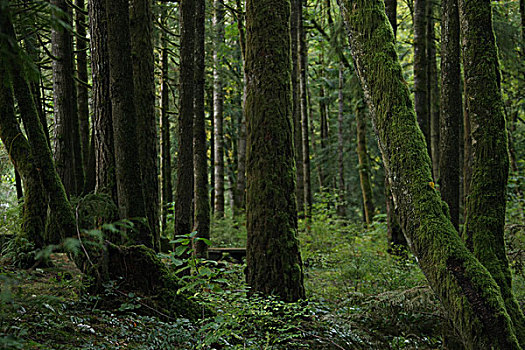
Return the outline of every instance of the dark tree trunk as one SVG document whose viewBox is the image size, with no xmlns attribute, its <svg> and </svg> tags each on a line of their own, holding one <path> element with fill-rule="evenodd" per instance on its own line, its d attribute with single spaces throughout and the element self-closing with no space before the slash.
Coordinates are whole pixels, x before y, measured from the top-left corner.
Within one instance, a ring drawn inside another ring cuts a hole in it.
<svg viewBox="0 0 525 350">
<path fill-rule="evenodd" d="M 75 82 L 74 78 L 73 47 L 72 35 L 67 28 L 59 25 L 52 29 L 52 52 L 54 57 L 53 64 L 53 86 L 55 126 L 54 137 L 54 154 L 56 167 L 68 195 L 78 196 L 82 190 L 84 179 L 80 141 L 79 124 Z M 61 10 L 60 14 L 55 10 L 54 16 L 68 25 L 72 25 L 71 14 L 71 9 L 65 0 L 54 0 L 50 3 Z"/>
<path fill-rule="evenodd" d="M 215 181 L 214 214 L 219 218 L 224 216 L 224 207 L 225 203 L 224 188 L 224 146 L 223 123 L 223 108 L 224 102 L 222 64 L 223 60 L 222 47 L 224 43 L 224 5 L 223 0 L 215 0 L 214 5 L 215 9 L 214 13 L 213 22 L 216 39 L 213 55 L 214 67 L 213 71 L 214 99 L 214 173 Z"/>
<path fill-rule="evenodd" d="M 338 175 L 337 173 L 338 192 L 339 198 L 336 210 L 337 210 L 337 214 L 341 217 L 345 217 L 346 215 L 345 191 L 344 172 L 344 137 L 343 132 L 344 128 L 343 109 L 344 103 L 343 98 L 344 76 L 343 66 L 341 63 L 339 66 L 339 74 L 338 97 L 338 147 L 337 153 L 338 165 Z"/>
<path fill-rule="evenodd" d="M 454 325 L 460 333 L 466 349 L 520 349 L 513 330 L 513 326 L 496 283 L 488 272 L 465 246 L 447 216 L 438 193 L 432 184 L 431 165 L 424 137 L 417 124 L 412 101 L 402 74 L 402 69 L 398 59 L 382 0 L 339 0 L 349 35 L 354 61 L 370 107 L 386 170 L 392 186 L 392 191 L 405 233 L 422 269 L 432 288 L 447 309 Z"/>
<path fill-rule="evenodd" d="M 110 69 L 110 92 L 112 108 L 112 116 L 114 140 L 115 163 L 118 198 L 119 217 L 128 219 L 147 218 L 144 198 L 139 159 L 137 152 L 139 144 L 137 134 L 137 118 L 134 101 L 134 89 L 133 72 L 131 56 L 131 41 L 129 27 L 129 10 L 127 0 L 106 0 L 109 63 Z M 143 244 L 149 247 L 153 247 L 153 238 L 147 223 L 135 219 L 135 227 L 130 233 L 129 237 L 130 241 L 136 244 Z"/>
<path fill-rule="evenodd" d="M 178 126 L 178 138 L 179 149 L 177 163 L 177 178 L 175 202 L 175 235 L 185 235 L 190 233 L 192 228 L 193 186 L 194 177 L 193 172 L 193 122 L 194 108 L 193 104 L 194 92 L 194 67 L 195 61 L 194 57 L 195 39 L 195 1 L 191 0 L 181 0 L 180 9 L 180 29 L 181 33 L 180 46 L 180 98 Z"/>
<path fill-rule="evenodd" d="M 153 41 L 153 18 L 150 0 L 132 0 L 130 10 L 130 23 L 134 88 L 134 99 L 137 118 L 138 140 L 138 152 L 144 192 L 145 208 L 146 214 L 153 239 L 154 248 L 158 251 L 160 247 L 159 208 L 159 191 L 157 157 L 157 132 L 155 108 L 155 87 Z"/>
<path fill-rule="evenodd" d="M 248 234 L 246 279 L 252 293 L 275 294 L 285 301 L 295 301 L 304 297 L 302 264 L 297 239 L 297 221 L 296 202 L 294 194 L 295 183 L 293 135 L 290 76 L 291 72 L 290 47 L 290 2 L 281 0 L 248 0 L 246 14 L 247 39 L 246 58 L 247 91 L 246 102 L 247 136 L 247 228 Z"/>
<path fill-rule="evenodd" d="M 509 164 L 507 142 L 507 133 L 504 112 L 504 107 L 500 89 L 500 75 L 496 44 L 492 25 L 491 2 L 487 1 L 460 0 L 459 3 L 465 83 L 465 97 L 467 113 L 470 117 L 470 126 L 472 142 L 472 178 L 467 203 L 464 237 L 467 246 L 491 274 L 499 286 L 507 310 L 514 324 L 515 332 L 519 342 L 525 346 L 525 318 L 512 292 L 512 278 L 505 250 L 504 234 L 507 184 Z"/>
<path fill-rule="evenodd" d="M 440 110 L 439 106 L 440 102 L 440 93 L 439 78 L 437 66 L 436 51 L 436 42 L 434 21 L 434 15 L 436 11 L 436 7 L 433 1 L 430 1 L 428 10 L 427 35 L 428 76 L 429 111 L 430 125 L 430 142 L 433 176 L 436 182 L 439 178 L 439 141 L 440 137 L 439 122 Z"/>
<path fill-rule="evenodd" d="M 374 215 L 375 209 L 372 196 L 372 189 L 370 177 L 370 167 L 366 141 L 366 127 L 365 110 L 364 105 L 360 105 L 355 109 L 357 136 L 357 151 L 359 166 L 359 176 L 363 202 L 364 220 L 367 225 L 372 223 Z"/>
<path fill-rule="evenodd" d="M 169 110 L 169 88 L 168 84 L 169 76 L 168 42 L 167 37 L 167 33 L 163 30 L 161 42 L 162 47 L 161 52 L 161 96 L 160 101 L 161 105 L 160 118 L 160 149 L 161 167 L 160 171 L 161 185 L 161 230 L 164 234 L 168 232 L 167 223 L 167 218 L 173 211 L 171 208 L 173 201 L 172 174 L 171 159 L 171 150 Z"/>
<path fill-rule="evenodd" d="M 114 141 L 112 115 L 112 107 L 110 95 L 110 75 L 106 13 L 106 4 L 105 0 L 89 0 L 88 6 L 88 10 L 90 22 L 90 45 L 91 59 L 93 112 L 93 134 L 92 143 L 94 150 L 95 168 L 96 172 L 95 185 L 95 193 L 106 193 L 110 195 L 115 204 L 118 203 L 117 186 L 115 168 Z"/>
<path fill-rule="evenodd" d="M 299 13 L 302 9 L 301 0 L 291 0 L 291 47 L 292 69 L 291 83 L 292 85 L 292 116 L 293 124 L 296 171 L 296 193 L 297 207 L 299 212 L 304 212 L 304 179 L 303 156 L 303 145 L 302 138 L 301 115 L 300 85 L 299 70 Z"/>
<path fill-rule="evenodd" d="M 78 115 L 81 151 L 82 157 L 82 165 L 85 172 L 85 180 L 79 189 L 81 192 L 88 192 L 88 177 L 93 173 L 89 167 L 90 140 L 89 115 L 88 88 L 87 54 L 88 44 L 88 40 L 86 36 L 86 29 L 87 25 L 85 20 L 85 16 L 83 12 L 85 8 L 85 4 L 84 0 L 76 0 L 74 5 L 78 8 L 75 11 L 76 18 L 75 25 L 76 29 L 77 75 L 79 82 L 77 85 L 77 93 Z"/>
<path fill-rule="evenodd" d="M 194 163 L 194 189 L 195 201 L 194 224 L 194 231 L 197 231 L 197 237 L 202 238 L 209 239 L 210 235 L 210 206 L 208 192 L 208 166 L 206 142 L 205 117 L 205 53 L 205 8 L 206 4 L 205 0 L 196 0 L 195 25 L 195 86 L 194 109 L 195 116 L 193 125 Z M 201 240 L 197 240 L 195 246 L 197 256 L 207 258 L 207 244 Z"/>
<path fill-rule="evenodd" d="M 296 0 L 299 2 L 298 19 L 298 40 L 299 70 L 301 114 L 302 140 L 302 151 L 304 199 L 305 209 L 305 216 L 309 217 L 312 204 L 311 177 L 309 135 L 309 120 L 308 81 L 308 55 L 306 31 L 304 27 L 304 16 L 306 1 L 304 0 Z"/>
<path fill-rule="evenodd" d="M 427 44 L 427 28 L 428 16 L 429 0 L 414 0 L 414 95 L 415 107 L 418 123 L 425 138 L 429 155 L 431 154 L 430 124 L 430 120 L 428 84 L 428 67 Z"/>
<path fill-rule="evenodd" d="M 397 34 L 397 0 L 385 0 L 385 4 L 386 12 L 388 19 L 392 27 L 393 31 L 394 39 L 396 38 Z"/>
<path fill-rule="evenodd" d="M 461 74 L 460 67 L 459 24 L 458 0 L 442 0 L 441 52 L 441 93 L 440 138 L 440 173 L 439 182 L 442 199 L 448 204 L 451 221 L 456 229 L 459 230 L 460 190 L 460 132 L 462 120 L 462 99 L 460 87 Z"/>
<path fill-rule="evenodd" d="M 324 70 L 325 64 L 324 60 L 323 47 L 321 52 L 319 56 L 319 63 L 321 67 L 320 79 L 321 81 L 319 89 L 320 134 L 320 153 L 321 159 L 326 159 L 328 151 L 327 149 L 328 145 L 328 107 L 326 101 L 325 91 L 324 84 Z M 318 159 L 317 165 L 319 176 L 319 185 L 322 190 L 327 187 L 327 182 L 328 182 L 323 166 L 322 161 Z M 319 152 L 317 156 L 319 158 Z"/>
</svg>

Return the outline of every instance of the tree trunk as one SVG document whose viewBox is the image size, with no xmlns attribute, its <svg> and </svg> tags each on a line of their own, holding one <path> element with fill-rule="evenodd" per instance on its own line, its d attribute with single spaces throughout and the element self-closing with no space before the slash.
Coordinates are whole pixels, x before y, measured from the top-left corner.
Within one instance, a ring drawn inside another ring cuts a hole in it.
<svg viewBox="0 0 525 350">
<path fill-rule="evenodd" d="M 68 195 L 77 196 L 82 190 L 84 179 L 81 159 L 79 125 L 76 92 L 76 87 L 74 79 L 73 48 L 72 36 L 68 29 L 59 24 L 52 29 L 52 55 L 57 58 L 53 60 L 53 86 L 55 126 L 54 139 L 54 154 L 56 167 Z M 67 25 L 72 25 L 71 16 L 71 9 L 65 0 L 54 0 L 50 3 L 61 10 L 59 14 L 56 10 L 53 17 L 62 21 Z"/>
<path fill-rule="evenodd" d="M 195 86 L 194 109 L 195 116 L 193 125 L 194 163 L 194 190 L 195 200 L 194 223 L 194 231 L 197 231 L 197 237 L 207 239 L 210 237 L 210 207 L 208 193 L 208 170 L 207 157 L 204 102 L 205 94 L 205 10 L 206 3 L 205 0 L 196 0 L 195 27 Z M 208 245 L 203 240 L 197 240 L 195 246 L 197 256 L 206 258 Z"/>
<path fill-rule="evenodd" d="M 84 0 L 76 0 L 74 5 L 78 8 L 75 11 L 76 18 L 75 25 L 77 34 L 76 37 L 77 71 L 77 77 L 79 81 L 77 88 L 78 119 L 79 123 L 80 142 L 82 157 L 82 165 L 85 172 L 85 180 L 79 189 L 81 192 L 87 192 L 88 173 L 92 173 L 89 168 L 90 135 L 89 120 L 88 81 L 87 60 L 88 40 L 86 36 L 86 22 L 84 12 L 85 4 Z"/>
<path fill-rule="evenodd" d="M 363 105 L 359 105 L 355 110 L 357 135 L 357 151 L 359 166 L 359 174 L 363 203 L 364 215 L 365 223 L 368 225 L 372 223 L 374 215 L 375 209 L 372 196 L 372 189 L 370 177 L 370 171 L 369 158 L 367 150 L 366 137 L 366 128 L 365 109 Z"/>
<path fill-rule="evenodd" d="M 134 101 L 134 89 L 133 72 L 131 56 L 131 41 L 129 27 L 129 10 L 127 0 L 106 0 L 109 63 L 110 69 L 110 94 L 111 98 L 117 187 L 120 218 L 127 219 L 147 218 L 141 175 L 139 159 L 137 152 L 139 146 L 137 134 L 137 116 Z M 143 244 L 149 247 L 153 247 L 153 238 L 147 223 L 135 219 L 135 227 L 130 233 L 129 237 L 130 241 L 136 244 Z"/>
<path fill-rule="evenodd" d="M 177 176 L 175 206 L 175 235 L 186 235 L 190 233 L 192 228 L 193 186 L 194 177 L 193 172 L 193 122 L 194 108 L 193 104 L 194 92 L 194 67 L 195 61 L 194 57 L 195 39 L 195 1 L 191 0 L 181 0 L 180 9 L 180 92 L 180 99 L 178 123 L 178 138 L 179 149 L 177 163 Z"/>
<path fill-rule="evenodd" d="M 291 0 L 291 47 L 292 69 L 291 81 L 292 87 L 292 115 L 294 135 L 295 160 L 296 164 L 296 193 L 297 207 L 299 212 L 304 212 L 304 179 L 303 156 L 303 145 L 302 138 L 301 115 L 300 85 L 299 70 L 299 12 L 302 11 L 301 0 Z"/>
<path fill-rule="evenodd" d="M 414 95 L 415 107 L 418 123 L 424 135 L 429 155 L 431 154 L 430 123 L 430 119 L 428 85 L 428 67 L 427 44 L 427 29 L 429 0 L 414 0 Z"/>
<path fill-rule="evenodd" d="M 496 45 L 492 24 L 491 3 L 487 1 L 460 0 L 459 4 L 465 79 L 465 97 L 467 113 L 470 117 L 470 124 L 472 143 L 472 178 L 467 203 L 464 237 L 467 246 L 492 275 L 499 286 L 507 310 L 514 324 L 515 332 L 520 343 L 525 345 L 525 318 L 512 292 L 512 277 L 505 251 L 504 234 L 507 180 L 509 164 L 507 142 L 507 133 L 504 112 L 504 107 L 500 89 L 500 75 Z"/>
<path fill-rule="evenodd" d="M 130 5 L 130 23 L 134 87 L 134 99 L 137 118 L 138 140 L 138 153 L 144 192 L 145 208 L 155 250 L 160 251 L 159 206 L 159 191 L 157 157 L 157 132 L 155 106 L 155 89 L 153 39 L 153 17 L 149 0 L 131 0 Z"/>
<path fill-rule="evenodd" d="M 338 182 L 338 196 L 339 194 L 338 202 L 336 210 L 338 215 L 341 217 L 345 217 L 346 215 L 345 191 L 344 172 L 344 138 L 343 133 L 344 127 L 343 120 L 344 122 L 343 105 L 343 98 L 344 76 L 343 65 L 342 62 L 339 66 L 339 74 L 338 97 L 338 149 L 337 153 L 338 165 L 338 174 L 337 178 Z"/>
<path fill-rule="evenodd" d="M 290 2 L 281 0 L 248 0 L 246 11 L 247 42 L 246 57 L 247 90 L 246 103 L 247 131 L 247 230 L 248 234 L 246 279 L 251 293 L 274 294 L 286 301 L 295 301 L 304 297 L 302 264 L 297 239 L 297 216 L 294 192 L 295 173 L 294 168 L 293 129 L 290 80 L 291 68 L 290 51 Z"/>
<path fill-rule="evenodd" d="M 171 208 L 173 201 L 172 174 L 171 159 L 170 123 L 169 118 L 169 88 L 168 84 L 169 76 L 168 46 L 167 33 L 163 30 L 161 42 L 162 47 L 161 52 L 161 96 L 160 101 L 161 105 L 160 118 L 160 149 L 161 167 L 160 171 L 161 185 L 161 232 L 168 233 L 167 222 L 168 215 L 173 212 Z"/>
<path fill-rule="evenodd" d="M 441 98 L 440 143 L 440 173 L 439 182 L 442 199 L 448 204 L 451 221 L 456 229 L 459 230 L 460 188 L 460 131 L 462 119 L 462 99 L 460 87 L 461 74 L 460 69 L 459 22 L 458 4 L 456 0 L 442 0 L 441 52 Z"/>
<path fill-rule="evenodd" d="M 440 177 L 439 166 L 439 141 L 440 137 L 439 122 L 440 111 L 439 104 L 440 95 L 439 78 L 437 66 L 436 51 L 436 36 L 435 38 L 434 16 L 436 9 L 434 2 L 430 1 L 428 10 L 427 37 L 428 74 L 428 86 L 429 102 L 430 136 L 431 144 L 430 142 L 433 176 L 436 182 Z"/>
<path fill-rule="evenodd" d="M 412 102 L 395 49 L 393 36 L 385 14 L 383 0 L 340 0 L 341 8 L 348 31 L 355 64 L 371 110 L 380 148 L 387 173 L 391 183 L 394 202 L 399 212 L 404 231 L 423 271 L 431 286 L 443 303 L 460 334 L 467 349 L 520 349 L 513 330 L 513 326 L 496 283 L 490 274 L 466 248 L 447 216 L 439 195 L 433 185 L 431 173 L 431 163 L 427 150 L 424 137 L 417 124 Z"/>
<path fill-rule="evenodd" d="M 397 34 L 397 0 L 385 0 L 385 4 L 386 12 L 389 22 L 392 26 L 394 39 L 396 38 Z"/>
<path fill-rule="evenodd" d="M 305 216 L 309 217 L 312 204 L 311 179 L 309 141 L 308 88 L 308 55 L 306 33 L 304 26 L 304 10 L 305 0 L 296 0 L 299 2 L 298 19 L 298 43 L 300 92 L 301 114 L 302 140 L 303 180 L 304 192 L 303 192 L 305 208 Z"/>
<path fill-rule="evenodd" d="M 216 35 L 216 40 L 213 55 L 214 65 L 213 74 L 214 96 L 214 155 L 215 199 L 214 205 L 215 209 L 214 214 L 220 218 L 224 216 L 224 207 L 225 203 L 224 190 L 224 146 L 223 123 L 223 112 L 224 98 L 222 76 L 223 48 L 224 40 L 224 5 L 223 0 L 214 0 L 215 12 L 214 10 L 213 24 Z"/>
<path fill-rule="evenodd" d="M 320 71 L 321 71 L 320 75 L 321 81 L 319 89 L 319 99 L 320 121 L 320 153 L 317 157 L 322 158 L 317 162 L 317 166 L 319 175 L 319 184 L 321 191 L 327 187 L 328 180 L 323 168 L 323 163 L 321 159 L 327 159 L 328 157 L 328 112 L 328 107 L 326 103 L 326 99 L 324 85 L 324 72 L 325 66 L 323 48 L 321 48 L 321 52 L 319 56 Z"/>
</svg>

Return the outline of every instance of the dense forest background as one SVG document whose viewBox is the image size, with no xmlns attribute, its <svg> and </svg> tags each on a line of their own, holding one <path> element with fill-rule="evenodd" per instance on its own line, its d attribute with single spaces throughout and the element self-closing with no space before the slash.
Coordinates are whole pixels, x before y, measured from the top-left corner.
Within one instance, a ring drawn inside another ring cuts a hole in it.
<svg viewBox="0 0 525 350">
<path fill-rule="evenodd" d="M 0 1 L 0 140 L 0 349 L 161 349 L 298 348 L 354 349 L 469 348 L 525 346 L 525 224 L 525 116 L 524 1 L 485 1 L 478 7 L 488 10 L 489 25 L 473 15 L 476 1 L 458 1 L 451 0 L 361 1 L 307 0 L 128 1 L 27 1 Z M 398 142 L 389 134 L 388 119 L 404 125 L 389 112 L 401 115 L 404 88 L 410 95 L 410 108 L 419 125 L 418 133 L 399 131 L 398 149 L 424 137 L 430 177 L 414 170 L 422 186 L 400 184 L 407 170 L 417 169 L 388 148 Z M 438 226 L 446 226 L 444 237 L 458 231 L 470 253 L 460 264 L 458 254 L 439 261 L 452 250 L 449 239 L 427 244 Z M 472 67 L 477 67 L 473 29 L 478 27 L 487 61 L 497 63 L 481 71 L 494 71 L 493 90 Z M 448 222 L 424 216 L 435 209 L 423 193 L 441 193 Z M 393 54 L 384 56 L 375 67 L 363 52 L 392 52 L 394 47 L 402 70 L 388 71 Z M 366 34 L 386 27 L 385 39 Z M 379 17 L 358 18 L 362 8 Z M 504 122 L 477 134 L 496 119 Z M 481 237 L 484 225 L 495 235 Z M 472 270 L 477 280 L 466 283 Z M 487 140 L 489 150 L 477 148 Z"/>
</svg>

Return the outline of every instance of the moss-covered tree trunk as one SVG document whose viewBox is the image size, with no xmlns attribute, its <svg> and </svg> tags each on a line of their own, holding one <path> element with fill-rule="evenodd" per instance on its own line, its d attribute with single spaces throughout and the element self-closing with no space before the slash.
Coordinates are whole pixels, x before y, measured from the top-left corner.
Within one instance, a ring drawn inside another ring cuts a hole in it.
<svg viewBox="0 0 525 350">
<path fill-rule="evenodd" d="M 467 246 L 492 275 L 499 286 L 508 312 L 512 319 L 519 341 L 525 346 L 525 318 L 512 293 L 512 277 L 505 251 L 504 234 L 507 182 L 509 164 L 507 142 L 507 134 L 503 101 L 500 89 L 500 76 L 495 37 L 493 32 L 491 6 L 490 1 L 481 1 L 460 0 L 459 4 L 465 79 L 465 98 L 467 112 L 469 116 L 472 142 L 472 177 L 467 202 L 464 238 Z"/>
<path fill-rule="evenodd" d="M 439 74 L 437 66 L 436 48 L 435 21 L 434 17 L 437 9 L 436 4 L 432 1 L 430 1 L 428 10 L 427 23 L 427 34 L 428 80 L 429 108 L 430 130 L 430 144 L 433 174 L 433 178 L 437 181 L 439 178 L 439 150 L 440 130 L 439 125 L 440 107 L 439 109 L 440 99 Z"/>
<path fill-rule="evenodd" d="M 194 67 L 195 61 L 194 57 L 195 39 L 195 0 L 181 0 L 180 9 L 180 58 L 180 85 L 178 127 L 178 141 L 179 149 L 177 161 L 177 177 L 175 203 L 175 235 L 185 235 L 190 233 L 192 228 L 192 206 L 194 184 L 193 165 L 193 126 L 194 106 L 193 102 L 194 96 Z"/>
<path fill-rule="evenodd" d="M 135 228 L 128 233 L 130 241 L 139 244 L 143 244 L 149 247 L 153 247 L 153 239 L 148 223 L 137 218 L 147 218 L 145 204 L 139 160 L 137 152 L 139 146 L 137 132 L 137 118 L 134 100 L 134 90 L 133 71 L 131 57 L 131 42 L 129 26 L 129 9 L 127 0 L 106 0 L 106 6 L 108 49 L 109 59 L 110 93 L 112 109 L 116 178 L 117 182 L 118 204 L 120 218 L 135 219 Z"/>
<path fill-rule="evenodd" d="M 206 7 L 205 0 L 196 0 L 195 25 L 195 86 L 193 134 L 194 156 L 194 192 L 195 200 L 194 223 L 194 230 L 198 233 L 197 237 L 209 239 L 210 233 L 210 208 L 208 192 L 208 174 L 205 119 L 205 55 L 205 11 Z M 203 241 L 197 241 L 195 247 L 197 256 L 203 257 L 207 257 L 207 244 Z"/>
<path fill-rule="evenodd" d="M 386 16 L 383 0 L 339 0 L 349 36 L 354 61 L 371 110 L 382 156 L 392 187 L 392 192 L 405 234 L 429 283 L 446 308 L 467 349 L 520 349 L 513 326 L 497 284 L 487 270 L 467 249 L 448 218 L 439 195 L 432 182 L 431 165 L 423 135 L 417 124 L 414 108 L 395 49 L 391 27 Z"/>
<path fill-rule="evenodd" d="M 338 97 L 338 132 L 337 155 L 338 168 L 337 177 L 337 186 L 339 198 L 336 210 L 337 214 L 341 217 L 346 217 L 346 202 L 345 204 L 346 193 L 344 177 L 344 123 L 344 109 L 343 111 L 344 103 L 343 99 L 344 77 L 343 63 L 339 63 L 339 74 Z"/>
<path fill-rule="evenodd" d="M 461 75 L 460 68 L 459 23 L 458 0 L 442 0 L 441 52 L 441 99 L 440 130 L 440 175 L 439 182 L 442 199 L 448 204 L 451 221 L 457 230 L 459 228 L 460 174 L 461 167 L 460 162 L 460 132 L 462 120 L 462 98 L 460 86 Z"/>
<path fill-rule="evenodd" d="M 246 21 L 247 36 L 246 59 L 247 92 L 246 101 L 247 133 L 247 229 L 248 233 L 246 278 L 252 293 L 275 294 L 287 301 L 294 301 L 304 297 L 302 263 L 298 247 L 297 232 L 297 212 L 295 196 L 295 174 L 293 140 L 293 130 L 290 77 L 291 72 L 290 47 L 290 1 L 276 0 L 247 0 Z"/>
<path fill-rule="evenodd" d="M 370 175 L 370 166 L 367 148 L 366 133 L 367 133 L 364 102 L 360 102 L 355 111 L 357 135 L 357 148 L 359 176 L 363 203 L 364 218 L 365 224 L 372 224 L 375 209 L 372 196 L 372 189 Z"/>
<path fill-rule="evenodd" d="M 134 99 L 137 116 L 138 142 L 138 153 L 141 170 L 142 185 L 144 189 L 145 210 L 155 249 L 160 250 L 159 207 L 159 191 L 157 157 L 157 132 L 155 106 L 154 48 L 153 43 L 153 17 L 150 0 L 131 0 L 130 5 L 130 23 L 134 87 Z"/>
</svg>

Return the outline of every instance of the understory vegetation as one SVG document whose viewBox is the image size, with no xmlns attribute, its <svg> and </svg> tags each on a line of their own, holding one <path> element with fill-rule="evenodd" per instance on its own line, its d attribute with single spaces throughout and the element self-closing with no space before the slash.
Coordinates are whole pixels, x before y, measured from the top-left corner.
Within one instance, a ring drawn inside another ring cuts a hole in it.
<svg viewBox="0 0 525 350">
<path fill-rule="evenodd" d="M 119 281 L 110 281 L 101 295 L 93 296 L 86 292 L 81 273 L 69 259 L 63 249 L 50 253 L 48 266 L 21 270 L 12 264 L 20 252 L 13 251 L 8 239 L 4 239 L 0 272 L 0 349 L 394 349 L 436 349 L 456 343 L 457 337 L 437 299 L 430 289 L 413 256 L 409 252 L 387 253 L 385 217 L 378 215 L 371 226 L 339 219 L 335 214 L 335 205 L 316 204 L 312 218 L 300 220 L 300 239 L 304 268 L 307 299 L 296 303 L 284 303 L 276 298 L 248 297 L 244 277 L 244 265 L 226 257 L 218 262 L 185 257 L 192 239 L 192 234 L 175 239 L 180 247 L 169 253 L 162 253 L 162 258 L 173 271 L 191 268 L 191 274 L 181 275 L 181 292 L 188 293 L 203 307 L 199 319 L 173 318 L 150 306 L 142 296 L 126 291 Z M 514 197 L 508 211 L 507 242 L 508 254 L 514 270 L 514 289 L 521 306 L 525 305 L 525 243 L 521 221 L 523 199 L 519 195 Z M 212 246 L 241 247 L 246 243 L 246 229 L 231 218 L 214 221 L 212 228 Z M 15 222 L 16 210 L 2 211 L 2 220 Z M 43 257 L 53 249 L 40 253 Z"/>
</svg>

